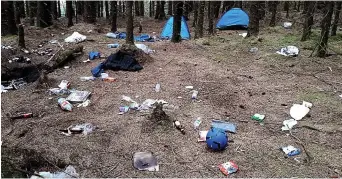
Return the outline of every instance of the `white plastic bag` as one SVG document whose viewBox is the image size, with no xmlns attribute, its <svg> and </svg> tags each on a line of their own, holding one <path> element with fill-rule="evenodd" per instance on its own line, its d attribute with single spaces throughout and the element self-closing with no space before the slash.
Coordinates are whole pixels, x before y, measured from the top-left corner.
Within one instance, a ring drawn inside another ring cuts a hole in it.
<svg viewBox="0 0 342 179">
<path fill-rule="evenodd" d="M 282 48 L 278 51 L 275 53 L 285 56 L 289 56 L 293 57 L 298 55 L 299 53 L 299 49 L 297 47 L 293 46 L 289 46 Z"/>
<path fill-rule="evenodd" d="M 283 125 L 285 125 L 281 128 L 284 132 L 284 130 L 288 130 L 292 129 L 292 127 L 296 125 L 298 122 L 294 119 L 291 119 L 283 121 Z"/>
<path fill-rule="evenodd" d="M 296 120 L 300 120 L 308 114 L 310 110 L 309 108 L 303 105 L 295 104 L 291 107 L 290 112 L 290 114 L 292 118 Z"/>
<path fill-rule="evenodd" d="M 286 29 L 291 28 L 292 24 L 291 22 L 284 22 L 283 26 L 285 27 L 283 28 L 288 28 Z"/>
<path fill-rule="evenodd" d="M 69 165 L 65 170 L 64 172 L 57 172 L 53 173 L 49 172 L 39 172 L 38 174 L 45 178 L 79 178 L 79 174 L 77 173 L 75 168 L 73 166 Z M 32 175 L 30 179 L 41 179 L 40 177 Z"/>
<path fill-rule="evenodd" d="M 149 47 L 143 44 L 135 44 L 136 47 L 142 50 L 147 54 L 154 52 L 154 50 L 153 50 L 149 48 L 147 48 Z"/>
<path fill-rule="evenodd" d="M 81 42 L 86 40 L 86 36 L 79 34 L 81 33 L 75 32 L 73 34 L 65 39 L 65 42 L 70 43 L 76 43 Z"/>
</svg>

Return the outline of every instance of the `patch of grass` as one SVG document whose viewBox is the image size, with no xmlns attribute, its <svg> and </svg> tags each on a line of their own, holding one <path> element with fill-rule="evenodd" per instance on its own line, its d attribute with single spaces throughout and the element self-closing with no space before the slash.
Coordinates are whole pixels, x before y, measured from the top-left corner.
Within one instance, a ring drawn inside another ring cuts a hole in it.
<svg viewBox="0 0 342 179">
<path fill-rule="evenodd" d="M 341 111 L 342 107 L 342 103 L 338 100 L 332 95 L 327 93 L 321 92 L 306 91 L 301 93 L 297 96 L 297 99 L 302 101 L 302 100 L 310 102 L 314 104 L 319 104 L 323 105 L 332 109 L 336 109 L 336 110 L 340 109 Z"/>
<path fill-rule="evenodd" d="M 8 35 L 0 37 L 3 39 L 1 40 L 13 40 L 18 37 L 16 36 L 18 35 Z"/>
</svg>

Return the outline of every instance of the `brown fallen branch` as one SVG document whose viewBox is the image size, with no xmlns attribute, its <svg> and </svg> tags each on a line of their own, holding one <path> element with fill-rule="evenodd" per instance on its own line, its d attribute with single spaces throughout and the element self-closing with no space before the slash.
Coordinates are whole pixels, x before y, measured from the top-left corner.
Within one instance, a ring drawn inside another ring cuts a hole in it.
<svg viewBox="0 0 342 179">
<path fill-rule="evenodd" d="M 57 68 L 74 59 L 73 56 L 74 53 L 78 53 L 83 51 L 83 46 L 81 45 L 76 45 L 74 46 L 69 48 L 63 51 L 59 50 L 44 64 L 44 69 L 48 70 L 49 71 Z"/>
</svg>

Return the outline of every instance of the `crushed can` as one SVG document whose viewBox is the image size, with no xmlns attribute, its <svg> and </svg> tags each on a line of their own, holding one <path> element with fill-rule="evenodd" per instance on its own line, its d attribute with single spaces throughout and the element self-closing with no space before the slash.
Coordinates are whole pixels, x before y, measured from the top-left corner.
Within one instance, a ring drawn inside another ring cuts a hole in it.
<svg viewBox="0 0 342 179">
<path fill-rule="evenodd" d="M 238 166 L 235 162 L 231 161 L 221 164 L 218 166 L 221 172 L 227 176 L 228 175 L 234 173 L 238 171 Z"/>
<path fill-rule="evenodd" d="M 71 103 L 70 103 L 64 98 L 59 98 L 58 101 L 58 103 L 61 108 L 62 109 L 66 111 L 72 111 L 72 107 L 73 107 Z"/>
</svg>

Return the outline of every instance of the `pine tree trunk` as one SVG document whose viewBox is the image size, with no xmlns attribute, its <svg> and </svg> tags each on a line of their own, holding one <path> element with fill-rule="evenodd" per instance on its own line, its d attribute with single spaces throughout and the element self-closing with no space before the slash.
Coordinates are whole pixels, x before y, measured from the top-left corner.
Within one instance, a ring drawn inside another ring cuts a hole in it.
<svg viewBox="0 0 342 179">
<path fill-rule="evenodd" d="M 327 51 L 328 41 L 330 29 L 332 17 L 333 12 L 334 2 L 332 1 L 326 1 L 325 4 L 324 13 L 322 14 L 325 14 L 324 18 L 322 19 L 321 26 L 321 36 L 318 43 L 319 45 L 318 44 L 317 56 L 322 58 L 326 57 Z"/>
<path fill-rule="evenodd" d="M 52 19 L 50 11 L 51 9 L 51 1 L 37 1 L 37 26 L 43 28 L 47 27 L 51 25 L 52 25 Z"/>
<path fill-rule="evenodd" d="M 208 27 L 208 33 L 212 35 L 214 33 L 213 26 L 213 20 L 214 14 L 213 9 L 214 9 L 213 7 L 215 2 L 213 1 L 208 1 L 208 22 L 209 20 Z"/>
<path fill-rule="evenodd" d="M 9 1 L 7 2 L 8 4 L 8 8 L 6 9 L 7 13 L 6 12 L 7 16 L 7 20 L 8 30 L 9 34 L 16 35 L 18 31 L 18 29 L 16 25 L 15 18 L 14 6 L 14 2 L 13 1 Z"/>
<path fill-rule="evenodd" d="M 139 11 L 140 15 L 141 16 L 145 16 L 145 10 L 144 1 L 139 1 L 139 5 L 140 11 L 139 9 L 140 13 Z"/>
<path fill-rule="evenodd" d="M 168 15 L 172 15 L 173 14 L 172 11 L 172 3 L 174 2 L 169 0 L 168 3 Z"/>
<path fill-rule="evenodd" d="M 154 19 L 158 19 L 160 15 L 160 8 L 161 4 L 160 6 L 160 1 L 156 1 L 156 6 L 155 15 Z"/>
<path fill-rule="evenodd" d="M 117 1 L 111 1 L 111 21 L 112 19 L 111 26 L 111 32 L 113 32 L 113 33 L 117 31 Z"/>
<path fill-rule="evenodd" d="M 214 5 L 213 9 L 214 17 L 214 18 L 218 18 L 219 16 L 220 9 L 221 5 L 221 1 L 213 1 Z"/>
<path fill-rule="evenodd" d="M 94 1 L 84 1 L 84 11 L 83 16 L 84 22 L 89 23 L 95 23 L 96 21 L 96 11 L 94 11 L 94 7 L 96 7 L 96 2 Z"/>
<path fill-rule="evenodd" d="M 286 11 L 286 18 L 289 18 L 289 1 L 284 1 L 284 11 Z"/>
<path fill-rule="evenodd" d="M 165 8 L 165 2 L 166 4 L 165 0 L 162 0 L 160 3 L 160 7 L 159 18 L 157 19 L 162 20 L 166 19 Z"/>
<path fill-rule="evenodd" d="M 98 1 L 96 1 L 96 17 L 100 18 L 100 2 Z"/>
<path fill-rule="evenodd" d="M 259 8 L 260 20 L 264 19 L 266 12 L 265 8 L 266 10 L 266 1 L 260 1 L 259 4 Z"/>
<path fill-rule="evenodd" d="M 194 3 L 194 9 L 193 7 L 194 11 L 194 17 L 192 27 L 196 27 L 197 22 L 198 18 L 198 3 L 196 0 Z"/>
<path fill-rule="evenodd" d="M 234 6 L 232 7 L 242 8 L 242 1 L 234 1 Z"/>
<path fill-rule="evenodd" d="M 174 15 L 173 32 L 171 42 L 176 43 L 181 42 L 181 20 L 183 8 L 183 1 L 176 1 L 173 3 L 176 3 L 176 13 Z"/>
<path fill-rule="evenodd" d="M 301 3 L 300 1 L 299 1 L 297 1 L 297 7 L 296 8 L 299 13 L 300 10 L 301 5 L 300 7 Z"/>
<path fill-rule="evenodd" d="M 19 24 L 18 27 L 18 46 L 21 48 L 25 48 L 23 49 L 27 48 L 25 46 L 24 33 L 24 29 L 22 24 Z"/>
<path fill-rule="evenodd" d="M 204 37 L 203 36 L 203 29 L 204 13 L 205 1 L 200 1 L 198 5 L 198 17 L 196 26 L 195 35 L 195 39 L 200 38 Z"/>
<path fill-rule="evenodd" d="M 271 12 L 271 18 L 269 26 L 272 27 L 274 27 L 276 24 L 276 16 L 278 1 L 269 1 L 269 4 Z"/>
<path fill-rule="evenodd" d="M 135 16 L 140 16 L 139 9 L 139 2 L 138 1 L 134 1 L 134 4 Z"/>
<path fill-rule="evenodd" d="M 100 1 L 100 17 L 103 17 L 103 13 L 104 5 L 103 1 Z"/>
<path fill-rule="evenodd" d="M 189 5 L 186 3 L 188 2 L 184 3 L 183 4 L 184 7 L 183 8 L 184 10 L 183 15 L 186 21 L 190 20 L 189 19 Z"/>
<path fill-rule="evenodd" d="M 54 20 L 57 20 L 58 16 L 57 9 L 57 2 L 55 1 L 51 1 L 51 5 L 52 17 Z"/>
<path fill-rule="evenodd" d="M 20 7 L 20 1 L 16 1 L 14 2 L 15 12 L 15 22 L 17 25 L 21 23 L 20 18 L 21 18 Z"/>
<path fill-rule="evenodd" d="M 126 32 L 127 33 L 126 40 L 126 44 L 134 45 L 133 36 L 133 14 L 132 10 L 133 6 L 133 1 L 126 1 L 126 15 L 127 19 Z"/>
<path fill-rule="evenodd" d="M 122 13 L 125 14 L 126 12 L 125 13 L 126 9 L 125 6 L 125 2 L 123 0 L 122 5 Z"/>
<path fill-rule="evenodd" d="M 36 14 L 35 12 L 37 12 L 36 5 L 37 5 L 36 2 L 32 1 L 28 1 L 29 3 L 30 12 L 29 17 L 30 17 L 29 21 L 31 26 L 34 26 L 35 24 L 34 18 Z"/>
<path fill-rule="evenodd" d="M 28 1 L 25 1 L 25 7 L 26 13 L 26 17 L 30 17 L 29 12 L 30 14 L 29 3 Z"/>
<path fill-rule="evenodd" d="M 302 33 L 301 41 L 306 41 L 309 37 L 311 33 L 311 29 L 313 24 L 314 8 L 315 9 L 316 2 L 313 2 L 308 1 L 304 2 L 304 9 L 306 9 L 304 25 L 303 26 L 303 35 Z"/>
<path fill-rule="evenodd" d="M 340 1 L 338 2 L 336 2 L 336 6 L 334 14 L 334 19 L 331 32 L 331 36 L 336 36 L 337 27 L 339 22 L 340 17 L 341 7 L 342 2 Z"/>
<path fill-rule="evenodd" d="M 250 21 L 247 33 L 247 37 L 254 36 L 258 36 L 259 30 L 259 2 L 255 1 L 252 1 L 248 2 L 250 5 L 249 9 L 250 15 L 249 13 Z"/>
<path fill-rule="evenodd" d="M 109 5 L 107 0 L 105 0 L 105 13 L 106 19 L 109 19 Z"/>
<path fill-rule="evenodd" d="M 19 2 L 20 6 L 19 7 L 20 13 L 20 17 L 25 18 L 26 18 L 25 8 L 25 4 L 24 0 L 20 0 Z"/>
<path fill-rule="evenodd" d="M 61 17 L 61 13 L 60 2 L 61 1 L 57 0 L 57 7 L 58 17 L 60 18 Z"/>
<path fill-rule="evenodd" d="M 72 17 L 73 19 L 72 12 L 73 8 L 72 5 L 72 1 L 66 1 L 66 9 L 68 16 L 68 27 L 74 26 L 73 25 L 73 24 Z"/>
<path fill-rule="evenodd" d="M 153 16 L 152 9 L 152 1 L 150 1 L 149 4 L 149 17 L 152 17 Z"/>
</svg>

